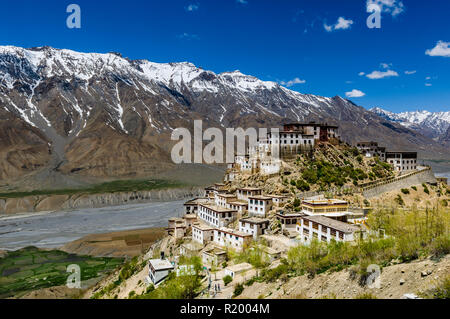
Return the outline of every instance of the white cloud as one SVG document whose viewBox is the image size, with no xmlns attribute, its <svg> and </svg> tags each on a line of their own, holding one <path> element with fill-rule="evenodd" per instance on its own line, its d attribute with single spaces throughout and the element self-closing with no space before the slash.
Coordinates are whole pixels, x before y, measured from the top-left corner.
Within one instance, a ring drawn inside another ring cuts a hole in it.
<svg viewBox="0 0 450 319">
<path fill-rule="evenodd" d="M 438 41 L 435 47 L 431 49 L 426 50 L 425 54 L 431 56 L 435 56 L 450 57 L 450 42 L 448 42 Z"/>
<path fill-rule="evenodd" d="M 361 97 L 365 96 L 365 93 L 359 90 L 355 89 L 351 90 L 353 91 L 347 92 L 345 93 L 347 97 L 351 97 L 355 98 L 357 97 Z"/>
<path fill-rule="evenodd" d="M 404 11 L 404 6 L 401 0 L 367 0 L 366 5 L 367 9 L 376 7 L 380 9 L 378 10 L 385 13 L 389 13 L 393 16 L 396 16 Z"/>
<path fill-rule="evenodd" d="M 180 39 L 193 40 L 197 40 L 200 39 L 198 35 L 196 34 L 185 33 L 187 32 L 184 33 L 177 36 Z"/>
<path fill-rule="evenodd" d="M 325 23 L 324 22 L 324 27 L 327 32 L 331 32 L 333 28 L 333 27 L 328 25 Z"/>
<path fill-rule="evenodd" d="M 380 79 L 388 77 L 393 77 L 393 76 L 397 77 L 398 75 L 399 74 L 395 71 L 391 70 L 387 70 L 385 71 L 374 71 L 371 73 L 366 75 L 367 78 L 372 79 Z"/>
<path fill-rule="evenodd" d="M 246 0 L 236 0 L 237 3 L 243 4 L 247 4 L 249 2 Z"/>
<path fill-rule="evenodd" d="M 425 83 L 425 86 L 430 87 L 433 85 L 429 83 Z"/>
<path fill-rule="evenodd" d="M 408 70 L 404 72 L 405 74 L 410 75 L 414 74 L 418 71 L 415 70 L 409 71 Z"/>
<path fill-rule="evenodd" d="M 365 72 L 361 72 L 357 75 L 362 76 L 366 75 L 365 74 Z"/>
<path fill-rule="evenodd" d="M 186 8 L 185 6 L 185 10 L 190 12 L 195 11 L 197 11 L 199 8 L 199 4 L 189 4 Z"/>
<path fill-rule="evenodd" d="M 391 66 L 392 66 L 392 63 L 387 64 L 389 63 L 381 63 L 380 65 L 382 68 L 387 69 Z"/>
<path fill-rule="evenodd" d="M 325 23 L 324 22 L 324 27 L 327 32 L 330 32 L 334 30 L 345 30 L 351 28 L 351 26 L 354 22 L 352 21 L 354 20 L 346 19 L 343 17 L 339 17 L 337 22 L 333 25 L 328 25 Z"/>
<path fill-rule="evenodd" d="M 290 87 L 296 84 L 302 84 L 306 83 L 306 80 L 303 80 L 297 77 L 289 81 L 285 82 L 286 81 L 281 81 L 280 84 L 287 87 Z"/>
<path fill-rule="evenodd" d="M 338 21 L 334 27 L 335 30 L 343 29 L 341 30 L 349 29 L 353 23 L 353 20 L 342 18 L 344 17 L 340 17 L 339 16 Z"/>
<path fill-rule="evenodd" d="M 429 76 L 428 76 L 424 79 L 429 80 L 432 78 Z"/>
</svg>

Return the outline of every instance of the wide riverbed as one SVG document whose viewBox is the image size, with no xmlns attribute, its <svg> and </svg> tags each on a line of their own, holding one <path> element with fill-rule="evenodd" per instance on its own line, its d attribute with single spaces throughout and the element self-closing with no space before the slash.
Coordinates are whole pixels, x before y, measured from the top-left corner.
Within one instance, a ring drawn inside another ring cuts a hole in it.
<svg viewBox="0 0 450 319">
<path fill-rule="evenodd" d="M 59 212 L 31 214 L 0 218 L 0 250 L 14 250 L 29 246 L 33 246 L 41 248 L 57 248 L 67 243 L 78 239 L 86 235 L 100 233 L 156 227 L 167 227 L 167 218 L 179 216 L 183 213 L 183 201 L 174 201 L 170 202 L 164 202 L 130 205 Z"/>
</svg>

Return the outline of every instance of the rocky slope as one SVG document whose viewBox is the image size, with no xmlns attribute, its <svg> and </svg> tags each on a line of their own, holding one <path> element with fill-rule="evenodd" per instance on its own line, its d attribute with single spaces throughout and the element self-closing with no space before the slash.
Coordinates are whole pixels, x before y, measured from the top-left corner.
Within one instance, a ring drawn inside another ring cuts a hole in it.
<svg viewBox="0 0 450 319">
<path fill-rule="evenodd" d="M 340 299 L 353 298 L 357 297 L 363 294 L 370 294 L 380 299 L 398 299 L 402 298 L 404 294 L 415 294 L 424 293 L 431 289 L 437 285 L 448 276 L 450 264 L 450 256 L 447 255 L 440 260 L 434 260 L 430 259 L 418 260 L 409 263 L 395 264 L 383 268 L 380 277 L 380 288 L 374 288 L 362 287 L 359 283 L 357 279 L 353 279 L 349 270 L 344 270 L 337 272 L 328 272 L 318 275 L 311 279 L 306 275 L 292 278 L 285 282 L 279 280 L 275 283 L 255 283 L 251 286 L 246 288 L 239 298 L 246 298 L 255 299 L 259 297 L 279 299 L 336 298 Z"/>
<path fill-rule="evenodd" d="M 0 199 L 0 215 L 4 215 L 23 213 L 41 212 L 67 210 L 87 208 L 94 208 L 151 202 L 162 201 L 173 201 L 202 196 L 205 194 L 203 188 L 193 187 L 191 188 L 179 188 L 145 191 L 126 192 L 97 194 L 51 195 L 33 196 L 29 196 L 21 198 Z"/>
<path fill-rule="evenodd" d="M 418 149 L 422 156 L 448 157 L 448 150 L 429 138 L 366 110 L 339 96 L 331 98 L 303 94 L 289 90 L 273 82 L 265 82 L 237 71 L 218 74 L 197 67 L 190 63 L 155 63 L 144 60 L 129 60 L 116 53 L 82 53 L 45 47 L 26 49 L 4 45 L 0 50 L 0 111 L 4 120 L 0 121 L 1 144 L 8 146 L 1 149 L 0 180 L 9 185 L 18 183 L 23 186 L 34 181 L 37 187 L 52 187 L 77 186 L 96 178 L 150 176 L 173 168 L 170 158 L 170 134 L 175 127 L 191 128 L 194 119 L 203 119 L 205 127 L 275 127 L 286 121 L 318 120 L 339 124 L 344 140 L 351 142 L 370 139 L 382 142 L 391 148 L 406 149 Z M 21 139 L 13 132 L 21 132 Z"/>
</svg>

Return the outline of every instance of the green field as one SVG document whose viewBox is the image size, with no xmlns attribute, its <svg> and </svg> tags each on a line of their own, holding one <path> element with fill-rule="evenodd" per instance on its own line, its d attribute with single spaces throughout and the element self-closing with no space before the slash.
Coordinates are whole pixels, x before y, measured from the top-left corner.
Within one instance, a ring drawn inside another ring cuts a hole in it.
<svg viewBox="0 0 450 319">
<path fill-rule="evenodd" d="M 110 272 L 123 263 L 123 259 L 119 258 L 99 258 L 75 255 L 56 250 L 46 251 L 33 247 L 29 247 L 16 251 L 7 253 L 6 257 L 0 258 L 0 298 L 6 298 L 14 296 L 19 296 L 27 292 L 39 289 L 62 285 L 66 283 L 67 279 L 70 274 L 66 272 L 67 266 L 74 264 L 79 265 L 81 270 L 81 280 L 83 281 L 98 277 L 104 273 Z"/>
<path fill-rule="evenodd" d="M 93 194 L 112 193 L 121 192 L 140 191 L 159 190 L 157 189 L 176 188 L 186 186 L 180 182 L 156 179 L 150 180 L 120 180 L 99 184 L 84 188 L 65 189 L 55 190 L 37 190 L 25 192 L 16 191 L 5 193 L 0 193 L 0 198 L 22 198 L 27 196 L 50 195 L 63 195 L 86 194 Z"/>
</svg>

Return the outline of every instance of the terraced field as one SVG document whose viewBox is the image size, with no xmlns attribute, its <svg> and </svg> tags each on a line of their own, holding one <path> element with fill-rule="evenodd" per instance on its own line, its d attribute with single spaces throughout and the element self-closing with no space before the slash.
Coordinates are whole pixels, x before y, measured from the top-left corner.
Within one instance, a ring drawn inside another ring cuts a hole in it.
<svg viewBox="0 0 450 319">
<path fill-rule="evenodd" d="M 81 270 L 81 280 L 84 281 L 98 277 L 113 270 L 123 263 L 123 258 L 99 258 L 70 254 L 57 250 L 50 250 L 46 251 L 33 247 L 28 247 L 17 251 L 7 253 L 4 257 L 0 258 L 0 298 L 17 297 L 34 290 L 56 286 L 65 284 L 70 273 L 66 272 L 68 266 L 74 264 L 79 265 Z"/>
</svg>

